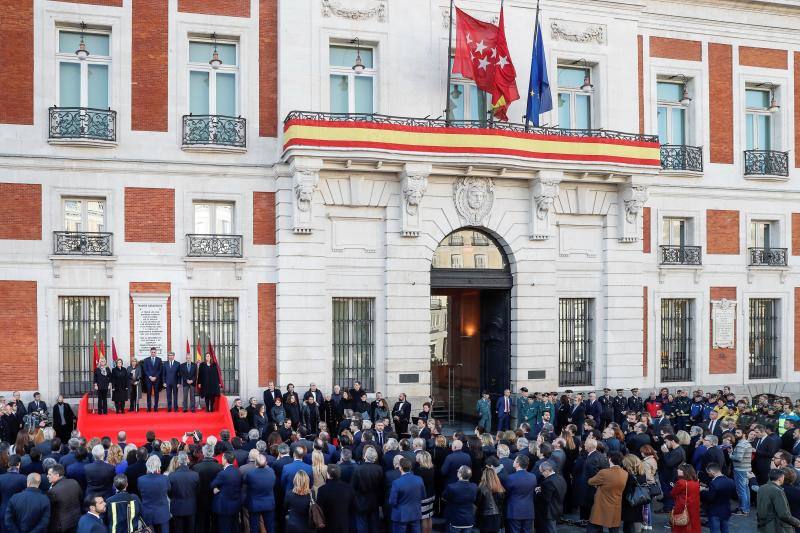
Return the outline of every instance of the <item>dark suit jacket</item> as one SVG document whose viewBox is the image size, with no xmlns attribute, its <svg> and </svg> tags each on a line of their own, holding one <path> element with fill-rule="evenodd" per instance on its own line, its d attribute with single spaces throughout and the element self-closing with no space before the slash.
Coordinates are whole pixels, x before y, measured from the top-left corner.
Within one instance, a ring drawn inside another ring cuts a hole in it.
<svg viewBox="0 0 800 533">
<path fill-rule="evenodd" d="M 356 467 L 352 477 L 352 484 L 355 491 L 356 503 L 356 508 L 359 513 L 366 514 L 377 511 L 383 501 L 384 485 L 384 470 L 380 465 L 372 463 L 363 463 Z"/>
<path fill-rule="evenodd" d="M 101 519 L 87 513 L 81 517 L 78 524 L 77 533 L 107 533 L 107 528 Z"/>
<path fill-rule="evenodd" d="M 567 489 L 566 480 L 559 474 L 555 473 L 552 475 L 542 480 L 540 493 L 536 497 L 535 502 L 536 512 L 540 519 L 547 520 L 556 520 L 560 518 L 563 512 L 563 503 Z"/>
<path fill-rule="evenodd" d="M 475 513 L 473 507 L 477 499 L 478 489 L 477 485 L 468 481 L 459 481 L 447 485 L 441 497 L 446 501 L 446 507 L 445 516 L 448 523 L 453 526 L 469 526 L 474 525 Z"/>
<path fill-rule="evenodd" d="M 282 396 L 279 390 L 275 388 L 272 392 L 268 389 L 265 389 L 263 396 L 263 402 L 266 408 L 267 415 L 270 411 L 270 410 L 275 404 L 275 399 L 280 398 L 282 401 Z"/>
<path fill-rule="evenodd" d="M 193 466 L 192 470 L 198 473 L 200 483 L 197 503 L 199 508 L 207 511 L 211 509 L 212 495 L 211 483 L 222 469 L 222 466 L 212 458 L 205 458 Z"/>
<path fill-rule="evenodd" d="M 713 479 L 708 484 L 708 490 L 700 491 L 701 500 L 709 517 L 718 517 L 724 520 L 730 519 L 731 513 L 730 502 L 736 495 L 736 490 L 735 483 L 724 475 L 720 475 Z"/>
<path fill-rule="evenodd" d="M 506 501 L 507 505 L 506 516 L 507 519 L 521 520 L 532 520 L 534 517 L 534 496 L 537 483 L 535 474 L 520 470 L 508 475 L 503 482 L 504 487 L 506 490 Z"/>
<path fill-rule="evenodd" d="M 162 368 L 163 362 L 159 357 L 155 357 L 153 361 L 151 361 L 151 357 L 147 356 L 142 362 L 145 386 L 146 389 L 153 385 L 159 385 L 162 377 Z M 157 381 L 153 382 L 148 378 L 155 377 Z"/>
<path fill-rule="evenodd" d="M 213 495 L 212 510 L 215 514 L 222 515 L 235 515 L 239 513 L 242 503 L 242 476 L 234 466 L 230 465 L 219 472 L 212 482 L 211 485 L 212 490 L 217 487 L 220 491 Z"/>
<path fill-rule="evenodd" d="M 64 416 L 63 420 L 59 411 L 58 403 L 54 405 L 52 414 L 53 418 L 53 424 L 54 428 L 63 427 L 65 426 L 72 429 L 74 422 L 74 414 L 69 404 L 64 403 Z"/>
<path fill-rule="evenodd" d="M 583 427 L 586 417 L 586 411 L 583 405 L 571 405 L 567 413 L 569 423 L 576 425 L 579 435 L 583 435 Z"/>
<path fill-rule="evenodd" d="M 711 421 L 704 423 L 703 426 L 704 432 L 715 435 L 721 441 L 723 431 L 722 430 L 722 420 L 718 419 L 715 422 L 713 433 L 711 430 Z"/>
<path fill-rule="evenodd" d="M 243 477 L 243 482 L 246 489 L 245 506 L 250 512 L 260 512 L 271 511 L 276 508 L 275 493 L 276 477 L 274 471 L 268 467 L 262 468 L 255 468 L 247 472 Z M 326 513 L 326 524 L 328 517 Z"/>
<path fill-rule="evenodd" d="M 34 411 L 40 410 L 46 413 L 48 412 L 48 407 L 46 402 L 40 400 L 38 403 L 38 409 L 37 406 L 37 402 L 33 401 L 29 402 L 27 408 L 27 412 L 30 413 Z"/>
<path fill-rule="evenodd" d="M 330 533 L 349 532 L 351 520 L 355 512 L 355 491 L 349 484 L 340 480 L 335 481 L 329 481 L 324 485 L 318 489 L 317 497 L 317 501 L 324 513 L 326 526 L 322 531 L 326 533 Z"/>
<path fill-rule="evenodd" d="M 184 362 L 180 364 L 180 383 L 185 386 L 188 385 L 192 386 L 196 386 L 197 382 L 197 375 L 198 367 L 196 363 L 192 362 L 190 363 Z M 186 381 L 191 380 L 193 384 L 187 384 Z"/>
<path fill-rule="evenodd" d="M 104 499 L 110 497 L 113 493 L 113 481 L 115 474 L 115 467 L 105 462 L 95 462 L 84 465 L 86 479 L 86 496 L 102 496 Z"/>
<path fill-rule="evenodd" d="M 496 402 L 496 413 L 500 416 L 506 416 L 504 410 L 505 396 L 501 395 Z M 509 402 L 509 411 L 508 416 L 512 416 L 515 412 L 515 403 L 514 398 L 515 397 L 511 396 L 508 398 Z"/>
<path fill-rule="evenodd" d="M 175 386 L 181 383 L 181 375 L 180 370 L 181 364 L 173 359 L 172 365 L 168 360 L 163 362 L 160 381 L 165 385 L 170 386 Z"/>
<path fill-rule="evenodd" d="M 50 531 L 53 533 L 59 533 L 65 531 L 70 531 L 76 527 L 81 515 L 81 509 L 83 501 L 83 492 L 78 482 L 72 479 L 62 478 L 59 482 L 52 486 L 47 493 L 50 500 L 50 506 L 51 522 Z"/>
<path fill-rule="evenodd" d="M 4 532 L 9 533 L 46 533 L 50 518 L 50 504 L 48 498 L 38 488 L 26 488 L 25 490 L 14 495 L 10 500 L 5 513 Z"/>
<path fill-rule="evenodd" d="M 200 477 L 197 472 L 190 470 L 188 466 L 181 466 L 168 476 L 169 484 L 169 493 L 170 511 L 173 516 L 188 516 L 196 514 L 197 510 L 197 497 L 200 485 Z"/>
<path fill-rule="evenodd" d="M 471 457 L 463 451 L 455 451 L 447 456 L 441 468 L 441 474 L 444 478 L 444 482 L 445 486 L 458 481 L 457 472 L 460 466 L 465 465 L 471 467 L 472 463 Z"/>
<path fill-rule="evenodd" d="M 138 487 L 138 479 L 142 476 L 146 474 L 146 461 L 136 461 L 128 466 L 126 469 L 125 474 L 128 479 L 128 490 L 130 493 L 139 494 Z"/>
<path fill-rule="evenodd" d="M 391 521 L 400 523 L 416 521 L 421 519 L 421 502 L 425 497 L 425 489 L 424 484 L 421 478 L 410 473 L 401 476 L 392 483 L 388 502 L 391 509 Z"/>
<path fill-rule="evenodd" d="M 752 463 L 753 471 L 758 475 L 766 476 L 771 468 L 771 462 L 774 455 L 780 448 L 780 440 L 775 433 L 763 438 L 760 444 L 756 440 L 755 453 Z"/>
<path fill-rule="evenodd" d="M 138 479 L 138 486 L 141 497 L 142 509 L 142 516 L 145 522 L 149 525 L 161 524 L 168 523 L 170 518 L 170 509 L 168 497 L 169 491 L 169 477 L 161 474 L 147 474 Z"/>
<path fill-rule="evenodd" d="M 595 400 L 593 403 L 589 400 L 586 400 L 584 405 L 585 413 L 587 416 L 591 415 L 595 421 L 599 424 L 602 418 L 603 412 L 603 407 L 599 400 Z"/>
</svg>

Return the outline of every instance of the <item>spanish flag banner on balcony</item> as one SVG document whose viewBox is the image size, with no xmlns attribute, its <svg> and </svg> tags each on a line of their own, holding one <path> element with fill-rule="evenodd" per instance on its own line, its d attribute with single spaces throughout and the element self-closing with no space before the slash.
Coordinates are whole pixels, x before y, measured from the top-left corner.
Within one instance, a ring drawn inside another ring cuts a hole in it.
<svg viewBox="0 0 800 533">
<path fill-rule="evenodd" d="M 448 124 L 443 121 L 403 119 L 373 115 L 358 117 L 296 112 L 289 115 L 284 126 L 284 151 L 298 147 L 375 150 L 421 154 L 433 154 L 505 156 L 525 159 L 615 164 L 660 167 L 660 151 L 657 137 L 598 130 L 581 132 L 573 130 L 537 129 L 526 132 L 521 128 L 507 127 L 501 128 L 460 126 L 456 123 Z"/>
</svg>

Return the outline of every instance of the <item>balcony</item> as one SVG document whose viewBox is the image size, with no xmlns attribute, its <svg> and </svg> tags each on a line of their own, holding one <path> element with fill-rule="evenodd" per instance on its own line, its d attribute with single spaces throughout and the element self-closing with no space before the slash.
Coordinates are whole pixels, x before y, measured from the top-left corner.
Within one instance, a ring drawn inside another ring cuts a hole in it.
<svg viewBox="0 0 800 533">
<path fill-rule="evenodd" d="M 787 248 L 764 248 L 752 247 L 748 249 L 749 253 L 749 266 L 780 267 L 787 267 Z"/>
<path fill-rule="evenodd" d="M 660 150 L 660 158 L 662 170 L 671 171 L 681 171 L 701 173 L 703 170 L 703 160 L 702 147 L 679 145 L 661 145 Z"/>
<path fill-rule="evenodd" d="M 788 178 L 789 174 L 789 163 L 788 152 L 783 152 L 771 150 L 745 150 L 744 155 L 745 160 L 744 173 L 745 177 L 759 178 L 764 179 L 781 179 Z"/>
<path fill-rule="evenodd" d="M 75 107 L 58 107 L 54 106 L 49 109 L 49 126 L 48 139 L 51 144 L 59 144 L 112 147 L 116 145 L 116 112 L 109 109 L 102 109 Z"/>
<path fill-rule="evenodd" d="M 57 231 L 54 234 L 54 256 L 112 256 L 113 251 L 112 246 L 112 240 L 113 234 L 105 232 L 79 232 Z"/>
<path fill-rule="evenodd" d="M 187 234 L 187 257 L 202 258 L 242 258 L 243 239 L 242 235 L 199 234 Z"/>
<path fill-rule="evenodd" d="M 702 266 L 702 247 L 698 246 L 672 246 L 660 245 L 661 255 L 661 259 L 660 264 L 667 266 L 671 265 L 686 266 Z"/>
<path fill-rule="evenodd" d="M 451 235 L 449 238 L 449 246 L 463 246 L 464 244 L 464 240 L 462 235 Z"/>
<path fill-rule="evenodd" d="M 191 115 L 183 115 L 183 125 L 182 146 L 184 150 L 205 151 L 225 151 L 242 152 L 246 150 L 246 118 L 218 115 Z"/>
</svg>

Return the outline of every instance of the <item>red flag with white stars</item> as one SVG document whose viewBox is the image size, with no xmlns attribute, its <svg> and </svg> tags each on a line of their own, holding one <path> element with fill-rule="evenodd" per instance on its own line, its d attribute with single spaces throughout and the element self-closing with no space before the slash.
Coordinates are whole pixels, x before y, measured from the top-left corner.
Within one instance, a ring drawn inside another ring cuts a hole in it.
<svg viewBox="0 0 800 533">
<path fill-rule="evenodd" d="M 453 66 L 453 73 L 460 74 L 466 78 L 474 80 L 479 89 L 491 94 L 495 117 L 508 121 L 507 113 L 508 105 L 519 98 L 516 83 L 516 72 L 510 57 L 504 29 L 504 17 L 502 7 L 500 13 L 499 26 L 478 20 L 468 15 L 460 9 L 456 8 L 456 49 Z"/>
</svg>

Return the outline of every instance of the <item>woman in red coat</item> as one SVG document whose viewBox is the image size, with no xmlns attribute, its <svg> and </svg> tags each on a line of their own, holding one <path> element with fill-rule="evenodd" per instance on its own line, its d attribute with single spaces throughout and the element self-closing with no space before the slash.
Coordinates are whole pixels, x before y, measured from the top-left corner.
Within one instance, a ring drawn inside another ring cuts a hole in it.
<svg viewBox="0 0 800 533">
<path fill-rule="evenodd" d="M 687 526 L 682 526 L 672 525 L 672 533 L 701 533 L 700 506 L 700 485 L 695 470 L 691 465 L 684 463 L 677 468 L 677 480 L 671 491 L 672 498 L 674 499 L 674 507 L 672 512 L 672 516 L 677 516 L 683 513 L 684 509 L 688 509 L 689 520 Z"/>
</svg>

